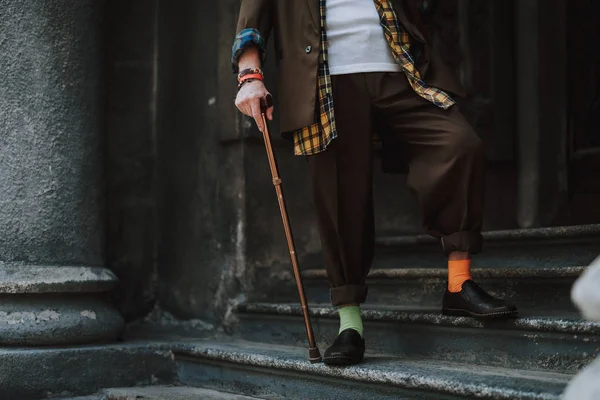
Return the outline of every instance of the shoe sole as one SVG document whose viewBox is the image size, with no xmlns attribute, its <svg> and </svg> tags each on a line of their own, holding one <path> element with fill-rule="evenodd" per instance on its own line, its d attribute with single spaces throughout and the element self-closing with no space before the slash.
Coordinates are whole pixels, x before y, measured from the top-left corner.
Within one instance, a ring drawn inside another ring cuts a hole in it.
<svg viewBox="0 0 600 400">
<path fill-rule="evenodd" d="M 510 319 L 518 317 L 518 310 L 492 313 L 480 314 L 474 313 L 467 310 L 456 309 L 442 308 L 442 314 L 448 316 L 459 316 L 472 317 L 478 319 L 492 320 L 497 319 Z"/>
<path fill-rule="evenodd" d="M 358 359 L 350 357 L 342 356 L 336 356 L 332 357 L 324 357 L 323 360 L 324 364 L 331 366 L 347 366 L 354 365 L 359 363 L 363 361 L 364 356 L 362 356 Z"/>
</svg>

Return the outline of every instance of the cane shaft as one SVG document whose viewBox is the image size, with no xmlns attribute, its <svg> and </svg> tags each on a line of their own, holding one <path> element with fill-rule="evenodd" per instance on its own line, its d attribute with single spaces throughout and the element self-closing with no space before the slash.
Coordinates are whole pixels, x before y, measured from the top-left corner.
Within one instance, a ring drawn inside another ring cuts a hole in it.
<svg viewBox="0 0 600 400">
<path fill-rule="evenodd" d="M 271 143 L 271 140 L 267 125 L 267 120 L 263 111 L 262 120 L 264 129 L 263 134 L 267 155 L 274 185 L 276 192 L 287 242 L 295 280 L 299 296 L 311 354 L 318 354 L 318 350 L 316 344 L 313 332 L 302 279 L 300 272 L 294 241 L 290 226 L 282 188 L 282 184 Z M 316 360 L 316 355 L 310 358 L 312 362 Z M 320 353 L 317 360 L 320 361 Z"/>
</svg>

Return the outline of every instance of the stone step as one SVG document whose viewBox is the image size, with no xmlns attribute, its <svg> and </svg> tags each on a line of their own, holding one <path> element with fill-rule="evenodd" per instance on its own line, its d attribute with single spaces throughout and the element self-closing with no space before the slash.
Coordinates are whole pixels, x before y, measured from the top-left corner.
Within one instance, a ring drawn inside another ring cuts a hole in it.
<svg viewBox="0 0 600 400">
<path fill-rule="evenodd" d="M 91 395 L 89 396 L 71 397 L 65 398 L 61 398 L 58 400 L 103 400 L 97 395 Z"/>
<path fill-rule="evenodd" d="M 77 398 L 63 399 L 66 400 L 137 400 L 141 399 L 148 400 L 261 400 L 257 398 L 207 389 L 182 386 L 148 386 L 150 387 L 128 388 L 122 388 L 106 389 L 95 395 Z"/>
<path fill-rule="evenodd" d="M 474 259 L 477 267 L 487 268 L 508 267 L 560 267 L 566 265 L 589 265 L 600 253 L 600 224 L 586 225 L 484 232 L 484 245 L 483 252 Z M 378 268 L 396 268 L 409 265 L 424 267 L 440 267 L 444 262 L 438 241 L 427 235 L 414 235 L 412 236 L 381 236 L 376 239 L 376 256 L 374 266 Z M 322 261 L 317 259 L 312 266 L 319 265 Z"/>
<path fill-rule="evenodd" d="M 470 318 L 444 316 L 439 312 L 418 308 L 363 308 L 362 312 L 368 349 L 381 353 L 388 353 L 407 359 L 458 362 L 467 362 L 475 365 L 574 373 L 593 360 L 600 349 L 600 323 L 593 323 L 571 318 L 524 316 L 514 320 L 481 322 Z M 306 345 L 306 335 L 300 307 L 294 304 L 252 303 L 238 305 L 237 314 L 239 319 L 235 335 L 249 341 L 300 346 Z M 329 306 L 312 305 L 310 309 L 312 316 L 314 334 L 323 350 L 335 338 L 339 327 L 337 311 Z"/>
<path fill-rule="evenodd" d="M 407 399 L 414 400 L 485 399 L 506 400 L 558 400 L 571 375 L 557 373 L 524 371 L 514 368 L 475 367 L 469 364 L 410 360 L 403 357 L 367 353 L 363 364 L 345 368 L 330 368 L 321 363 L 309 364 L 305 348 L 246 342 L 195 341 L 175 342 L 173 348 L 179 368 L 179 378 L 182 384 L 231 392 L 271 399 L 284 399 L 355 400 Z"/>
<path fill-rule="evenodd" d="M 22 348 L 10 347 L 0 348 L 0 400 L 37 400 L 47 398 L 85 396 L 104 388 L 159 384 L 172 384 L 176 378 L 176 368 L 171 350 L 168 345 L 143 342 L 110 344 L 99 346 L 81 346 L 50 348 Z"/>
<path fill-rule="evenodd" d="M 493 295 L 513 301 L 520 309 L 542 313 L 575 313 L 576 309 L 571 300 L 570 295 L 572 285 L 585 269 L 585 267 L 539 268 L 474 268 L 472 272 L 474 279 Z M 367 279 L 369 290 L 367 305 L 401 305 L 427 307 L 439 310 L 447 279 L 447 270 L 443 268 L 390 268 L 390 269 L 373 269 Z M 305 290 L 309 302 L 325 304 L 329 302 L 329 284 L 325 269 L 303 270 Z M 267 294 L 258 295 L 252 300 L 276 302 L 295 302 L 299 300 L 294 280 L 290 275 L 281 278 Z"/>
</svg>

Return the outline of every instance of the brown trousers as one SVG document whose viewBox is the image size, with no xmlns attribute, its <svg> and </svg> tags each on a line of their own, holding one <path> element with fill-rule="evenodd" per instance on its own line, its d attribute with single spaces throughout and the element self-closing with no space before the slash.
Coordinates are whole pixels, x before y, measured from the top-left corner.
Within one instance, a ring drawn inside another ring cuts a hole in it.
<svg viewBox="0 0 600 400">
<path fill-rule="evenodd" d="M 333 76 L 332 83 L 338 136 L 326 151 L 307 157 L 312 183 L 318 223 L 327 272 L 331 286 L 331 298 L 333 306 L 364 303 L 367 295 L 366 277 L 372 265 L 374 253 L 373 168 L 373 125 L 384 126 L 380 135 L 394 135 L 402 144 L 403 153 L 399 154 L 409 165 L 408 186 L 416 193 L 420 206 L 423 225 L 429 234 L 440 239 L 446 254 L 455 251 L 480 252 L 482 239 L 481 234 L 484 188 L 484 155 L 481 141 L 455 105 L 444 111 L 414 93 L 403 73 L 361 73 L 357 74 Z"/>
</svg>

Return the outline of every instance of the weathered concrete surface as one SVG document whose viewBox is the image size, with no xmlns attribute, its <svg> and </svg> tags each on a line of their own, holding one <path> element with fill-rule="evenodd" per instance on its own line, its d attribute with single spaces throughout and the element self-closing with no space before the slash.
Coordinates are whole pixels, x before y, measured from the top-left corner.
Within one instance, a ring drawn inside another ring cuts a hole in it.
<svg viewBox="0 0 600 400">
<path fill-rule="evenodd" d="M 483 231 L 484 243 L 484 251 L 474 258 L 474 266 L 487 268 L 520 267 L 565 267 L 589 265 L 600 253 L 600 224 L 589 225 L 498 231 Z M 380 237 L 376 239 L 377 248 L 374 263 L 377 268 L 420 267 L 439 267 L 444 265 L 444 259 L 439 250 L 439 243 L 434 239 L 426 235 L 416 235 L 414 236 L 394 236 Z M 318 264 L 314 263 L 312 269 Z"/>
<path fill-rule="evenodd" d="M 141 339 L 159 336 L 175 336 L 200 338 L 213 336 L 218 327 L 202 319 L 193 318 L 184 320 L 175 317 L 174 315 L 157 306 L 151 313 L 144 318 L 131 322 L 127 326 L 127 330 L 125 335 L 128 339 L 132 338 Z"/>
<path fill-rule="evenodd" d="M 54 263 L 62 265 L 104 265 L 104 185 L 102 179 L 104 154 L 102 136 L 104 111 L 103 86 L 103 55 L 101 26 L 104 2 L 100 0 L 60 0 L 39 3 L 16 0 L 5 0 L 0 3 L 0 72 L 0 196 L 0 261 L 22 261 L 32 263 Z"/>
<path fill-rule="evenodd" d="M 106 269 L 98 267 L 64 267 L 33 265 L 22 263 L 0 263 L 0 345 L 42 345 L 87 343 L 104 340 L 113 340 L 122 334 L 124 327 L 123 318 L 109 301 L 104 293 L 114 288 L 118 281 L 114 274 Z"/>
<path fill-rule="evenodd" d="M 175 2 L 161 2 L 159 17 L 159 76 L 157 149 L 158 155 L 159 230 L 158 277 L 159 306 L 180 319 L 202 319 L 211 324 L 218 323 L 231 307 L 229 303 L 243 284 L 245 272 L 245 211 L 243 201 L 245 194 L 242 165 L 244 154 L 244 144 L 223 146 L 218 142 L 219 131 L 235 131 L 238 127 L 231 94 L 221 89 L 218 84 L 219 64 L 229 64 L 224 53 L 220 53 L 219 40 L 205 40 L 220 30 L 219 2 L 200 2 L 193 0 L 183 0 Z M 230 110 L 228 114 L 220 113 L 218 105 L 227 101 Z M 228 82 L 235 86 L 234 80 L 227 70 Z"/>
<path fill-rule="evenodd" d="M 552 332 L 564 334 L 600 335 L 600 323 L 570 318 L 564 318 L 552 316 L 548 317 L 524 316 L 512 320 L 483 321 L 468 317 L 452 317 L 443 315 L 439 310 L 432 311 L 426 308 L 416 308 L 397 306 L 379 307 L 363 307 L 361 314 L 365 320 L 396 322 L 413 322 L 422 324 L 484 329 L 490 328 L 542 332 Z M 287 315 L 301 315 L 300 304 L 254 303 L 242 304 L 236 308 L 240 311 L 256 314 Z M 310 310 L 312 316 L 338 319 L 339 315 L 334 307 L 317 305 L 311 305 Z"/>
<path fill-rule="evenodd" d="M 144 386 L 156 384 L 172 384 L 175 379 L 175 366 L 170 349 L 166 346 L 148 343 L 131 343 L 100 346 L 69 347 L 53 349 L 40 349 L 6 348 L 0 349 L 0 398 L 8 400 L 38 400 L 44 398 L 71 397 L 92 394 L 103 388 L 134 386 Z"/>
<path fill-rule="evenodd" d="M 383 353 L 409 359 L 467 363 L 475 367 L 486 366 L 548 371 L 573 374 L 591 362 L 600 348 L 600 323 L 545 317 L 522 317 L 516 320 L 480 322 L 471 318 L 443 316 L 438 309 L 406 308 L 388 306 L 384 308 L 362 308 L 361 313 L 365 326 L 367 345 L 372 352 Z M 286 304 L 249 304 L 240 308 L 236 337 L 247 341 L 302 346 L 306 346 L 306 334 L 299 306 Z M 324 348 L 329 345 L 339 331 L 339 315 L 333 307 L 311 306 L 310 310 L 313 318 L 313 329 L 318 343 Z"/>
<path fill-rule="evenodd" d="M 502 241 L 512 241 L 552 239 L 554 240 L 575 239 L 600 236 L 600 224 L 591 224 L 587 225 L 583 225 L 556 227 L 533 228 L 527 229 L 495 230 L 482 232 L 482 234 L 485 240 Z M 408 236 L 395 236 L 381 237 L 376 240 L 379 245 L 392 246 L 412 246 L 418 244 L 432 243 L 436 241 L 433 237 L 423 234 Z"/>
<path fill-rule="evenodd" d="M 22 263 L 8 263 L 0 262 L 0 293 L 7 294 L 42 293 L 83 293 L 104 292 L 113 289 L 118 283 L 116 276 L 109 270 L 98 267 L 64 267 L 33 265 Z"/>
<path fill-rule="evenodd" d="M 61 0 L 39 3 L 8 0 L 0 2 L 0 71 L 0 220 L 0 291 L 2 298 L 0 309 L 0 343 L 28 345 L 78 343 L 117 338 L 123 328 L 123 320 L 107 300 L 87 294 L 108 291 L 116 285 L 117 279 L 112 273 L 102 268 L 106 265 L 105 245 L 104 120 L 104 57 L 103 34 L 104 0 Z M 39 295 L 52 292 L 57 295 Z"/>
<path fill-rule="evenodd" d="M 201 400 L 258 400 L 257 398 L 215 391 L 215 390 L 186 387 L 164 387 L 127 388 L 121 389 L 110 389 L 102 391 L 103 395 L 103 400 L 135 400 L 139 399 L 156 400 L 190 400 L 194 399 Z"/>
<path fill-rule="evenodd" d="M 127 320 L 142 317 L 153 308 L 156 298 L 157 211 L 156 196 L 157 179 L 156 162 L 156 98 L 158 90 L 156 79 L 157 55 L 156 47 L 158 0 L 106 0 L 105 34 L 107 55 L 106 88 L 106 133 L 107 241 L 107 265 L 118 277 L 121 282 L 114 296 L 119 309 Z"/>
<path fill-rule="evenodd" d="M 363 364 L 346 368 L 332 368 L 321 364 L 310 364 L 307 359 L 307 351 L 303 348 L 241 342 L 224 343 L 207 341 L 174 343 L 173 348 L 176 357 L 183 356 L 179 363 L 179 377 L 182 384 L 240 392 L 257 397 L 301 399 L 366 399 L 456 399 L 460 398 L 506 400 L 558 400 L 570 376 L 562 374 L 487 367 L 476 368 L 462 364 L 408 360 L 385 355 L 367 354 Z M 233 362 L 236 368 L 231 368 Z"/>
<path fill-rule="evenodd" d="M 509 299 L 517 305 L 520 310 L 535 310 L 536 315 L 577 314 L 570 297 L 571 286 L 586 267 L 542 268 L 531 267 L 523 268 L 498 268 L 473 268 L 472 273 L 473 277 L 485 290 L 498 297 Z M 447 268 L 410 268 L 398 263 L 399 268 L 373 268 L 366 280 L 369 290 L 366 305 L 412 306 L 429 307 L 434 310 L 440 307 L 442 295 L 446 289 L 448 274 Z M 309 269 L 302 271 L 308 301 L 317 304 L 330 304 L 330 285 L 324 269 Z M 257 294 L 258 301 L 263 301 L 283 303 L 290 302 L 298 302 L 298 296 L 291 270 L 289 273 L 269 277 L 276 283 L 270 291 Z"/>
<path fill-rule="evenodd" d="M 111 303 L 104 298 L 94 295 L 79 295 L 75 297 L 71 295 L 51 294 L 37 294 L 25 296 L 5 295 L 0 296 L 0 345 L 50 345 L 88 343 L 106 340 L 112 340 L 121 335 L 124 329 L 124 320 Z"/>
</svg>

